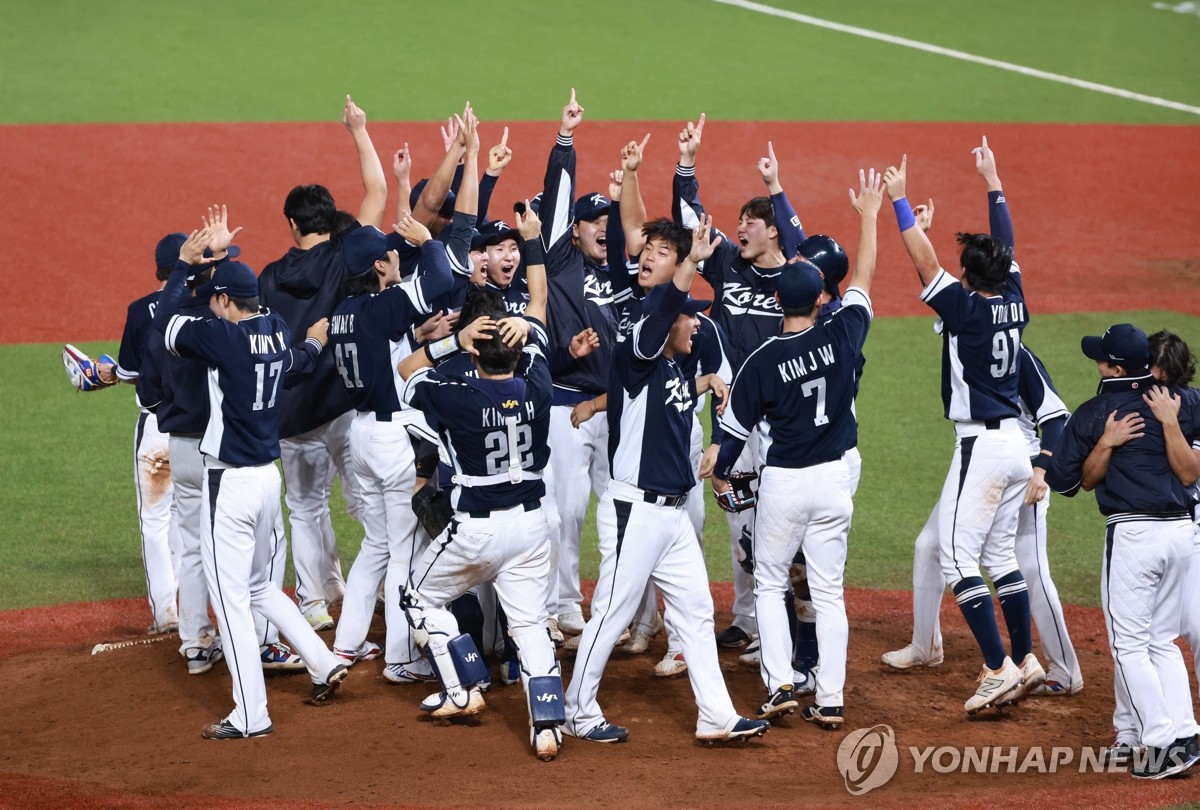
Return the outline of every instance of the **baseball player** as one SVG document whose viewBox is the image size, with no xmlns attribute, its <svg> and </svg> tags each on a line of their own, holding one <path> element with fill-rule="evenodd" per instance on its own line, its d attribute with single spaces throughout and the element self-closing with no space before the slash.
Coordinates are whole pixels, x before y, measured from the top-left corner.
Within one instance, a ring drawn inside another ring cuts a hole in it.
<svg viewBox="0 0 1200 810">
<path fill-rule="evenodd" d="M 783 335 L 772 338 L 748 357 L 734 380 L 730 406 L 722 417 L 725 433 L 713 476 L 713 488 L 723 506 L 729 500 L 731 472 L 751 432 L 764 417 L 770 425 L 772 440 L 761 476 L 753 541 L 754 572 L 762 674 L 769 695 L 757 715 L 766 719 L 794 711 L 798 705 L 793 682 L 792 639 L 784 599 L 789 583 L 789 570 L 798 551 L 803 551 L 822 654 L 816 676 L 816 703 L 803 711 L 803 719 L 834 729 L 843 723 L 848 628 L 842 583 L 853 504 L 850 467 L 843 456 L 857 442 L 857 425 L 852 408 L 858 385 L 858 362 L 872 317 L 869 291 L 875 268 L 877 215 L 882 199 L 882 176 L 871 173 L 860 172 L 860 193 L 850 192 L 851 202 L 861 217 L 861 234 L 854 281 L 841 308 L 827 320 L 820 320 L 820 303 L 825 281 L 817 267 L 802 259 L 787 267 L 779 277 L 776 295 L 784 316 Z"/>
<path fill-rule="evenodd" d="M 546 280 L 538 220 L 517 218 L 526 253 L 530 299 L 525 320 L 506 317 L 501 309 L 470 324 L 456 336 L 430 345 L 402 361 L 398 370 L 405 381 L 403 400 L 436 421 L 454 464 L 453 520 L 426 550 L 415 567 L 403 599 L 416 641 L 428 652 L 444 689 L 426 699 L 420 707 L 437 718 L 476 714 L 485 707 L 479 684 L 490 676 L 475 644 L 464 634 L 446 605 L 478 583 L 491 578 L 508 620 L 511 640 L 518 652 L 529 709 L 531 743 L 539 759 L 553 760 L 561 744 L 562 684 L 548 630 L 545 590 L 551 575 L 549 540 L 541 504 L 545 491 L 542 475 L 550 453 L 547 438 L 552 393 L 541 323 L 547 307 Z M 462 350 L 473 354 L 478 377 L 445 377 L 432 368 L 437 362 Z M 521 349 L 526 330 L 533 340 Z"/>
<path fill-rule="evenodd" d="M 158 378 L 161 396 L 155 409 L 161 430 L 169 435 L 173 484 L 172 525 L 179 535 L 179 630 L 181 655 L 185 657 L 189 674 L 203 674 L 224 658 L 221 643 L 209 617 L 209 596 L 203 568 L 201 519 L 204 464 L 199 447 L 209 416 L 207 367 L 199 361 L 170 354 L 162 340 L 149 340 L 142 368 L 143 377 Z M 259 643 L 263 670 L 296 671 L 305 669 L 300 657 L 279 640 L 277 627 L 254 613 L 255 633 Z M 188 278 L 187 287 L 195 293 L 182 299 L 179 312 L 184 316 L 211 320 L 210 297 L 203 292 L 211 274 L 211 266 Z M 213 229 L 211 254 L 216 262 L 233 257 L 232 235 L 227 228 L 227 211 L 222 208 L 210 208 L 204 222 Z M 286 563 L 287 544 L 280 512 L 272 538 L 274 550 L 268 575 L 277 587 L 282 588 Z M 181 247 L 188 237 L 181 233 L 167 237 Z"/>
<path fill-rule="evenodd" d="M 329 514 L 329 500 L 335 468 L 341 478 L 348 511 L 357 517 L 361 509 L 356 480 L 349 472 L 349 430 L 352 419 L 348 390 L 341 383 L 332 353 L 320 353 L 315 371 L 292 388 L 281 392 L 280 438 L 296 580 L 296 594 L 305 616 L 316 630 L 334 627 L 328 604 L 340 600 L 346 589 Z M 328 317 L 341 297 L 341 287 L 347 272 L 340 238 L 334 238 L 335 203 L 327 189 L 319 185 L 302 185 L 291 189 L 283 207 L 295 244 L 284 256 L 263 268 L 260 278 L 261 302 L 283 317 L 292 333 L 302 333 L 321 318 Z M 366 129 L 366 116 L 347 95 L 343 121 L 355 142 L 365 193 L 356 221 L 379 228 L 387 197 L 386 177 Z"/>
<path fill-rule="evenodd" d="M 782 313 L 774 297 L 778 277 L 786 262 L 782 252 L 770 197 L 756 197 L 745 203 L 740 210 L 736 240 L 720 234 L 720 246 L 700 271 L 714 291 L 713 320 L 723 329 L 729 340 L 731 366 L 735 373 L 748 355 L 771 337 L 778 335 L 782 324 Z M 758 637 L 754 617 L 754 579 L 738 564 L 740 543 L 748 544 L 754 521 L 753 509 L 727 515 L 730 529 L 730 550 L 733 563 L 734 600 L 732 624 L 717 637 L 719 646 L 734 648 L 748 644 Z M 679 160 L 673 182 L 673 217 L 678 224 L 691 228 L 704 211 L 694 170 L 706 118 L 702 114 L 697 123 L 688 122 L 679 135 Z M 737 468 L 757 470 L 762 464 L 769 438 L 756 430 L 747 442 Z M 783 193 L 776 176 L 775 186 L 764 176 L 770 194 Z"/>
<path fill-rule="evenodd" d="M 1029 445 L 1033 475 L 1020 510 L 1015 546 L 1017 561 L 1023 575 L 1036 584 L 1029 591 L 1031 614 L 1037 626 L 1047 664 L 1047 680 L 1031 692 L 1035 695 L 1062 696 L 1078 694 L 1083 688 L 1082 672 L 1070 639 L 1058 594 L 1050 575 L 1047 551 L 1047 512 L 1049 503 L 1043 476 L 1069 414 L 1041 360 L 1023 344 L 1018 365 L 1019 425 Z M 882 663 L 897 669 L 941 665 L 943 655 L 938 613 L 945 585 L 937 558 L 939 549 L 937 518 L 940 509 L 936 505 L 915 543 L 913 575 L 913 608 L 914 620 L 912 642 L 906 647 L 883 654 Z M 977 155 L 988 190 L 988 203 L 991 234 L 1015 251 L 1013 226 L 998 176 L 994 177 L 994 160 L 986 160 L 981 147 Z M 932 224 L 933 208 L 931 199 L 928 206 L 917 206 L 918 225 L 927 232 Z"/>
<path fill-rule="evenodd" d="M 549 609 L 559 631 L 576 636 L 583 630 L 582 597 L 579 587 L 579 538 L 591 491 L 603 493 L 608 477 L 606 453 L 607 422 L 594 419 L 576 431 L 570 419 L 574 406 L 607 390 L 609 362 L 617 323 L 605 246 L 610 200 L 599 192 L 576 197 L 574 133 L 584 118 L 573 89 L 568 103 L 563 109 L 557 140 L 549 156 L 540 211 L 549 290 L 548 325 L 551 342 L 551 371 L 554 381 L 554 402 L 550 423 L 550 443 L 554 450 L 546 483 L 548 511 L 558 575 L 551 589 Z M 591 328 L 600 345 L 580 358 L 567 351 L 576 336 Z"/>
<path fill-rule="evenodd" d="M 348 670 L 314 632 L 294 603 L 269 579 L 268 570 L 274 551 L 273 535 L 280 506 L 280 477 L 274 463 L 278 456 L 278 393 L 285 374 L 309 370 L 324 344 L 327 321 L 316 323 L 300 347 L 289 348 L 289 332 L 282 318 L 258 307 L 258 282 L 251 268 L 236 261 L 218 265 L 209 283 L 210 307 L 216 319 L 204 320 L 177 315 L 185 279 L 202 260 L 202 253 L 213 234 L 208 227 L 189 236 L 164 290 L 152 326 L 164 336 L 169 352 L 204 361 L 209 367 L 209 421 L 199 448 L 205 459 L 203 503 L 203 563 L 231 677 L 234 712 L 202 730 L 207 739 L 239 739 L 272 734 L 251 609 L 261 613 L 295 644 L 314 679 L 311 702 L 324 702 L 335 692 Z"/>
<path fill-rule="evenodd" d="M 694 236 L 690 254 L 679 266 L 672 282 L 656 289 L 631 337 L 616 346 L 610 379 L 609 458 L 613 474 L 597 512 L 601 559 L 591 616 L 583 632 L 566 701 L 565 733 L 596 742 L 620 742 L 628 738 L 628 729 L 608 722 L 596 700 L 600 682 L 611 652 L 636 611 L 650 580 L 662 593 L 669 619 L 680 640 L 699 712 L 695 737 L 710 742 L 760 736 L 770 728 L 766 721 L 743 718 L 735 712 L 720 671 L 713 628 L 713 608 L 703 556 L 684 506 L 696 476 L 688 461 L 695 395 L 711 389 L 724 400 L 728 389 L 714 374 L 693 381 L 684 377 L 674 358 L 689 352 L 697 323 L 695 315 L 711 303 L 688 298 L 697 263 L 710 258 L 719 240 L 710 240 L 711 218 L 707 217 Z"/>
<path fill-rule="evenodd" d="M 1200 478 L 1200 460 L 1190 446 L 1200 438 L 1200 400 L 1157 385 L 1149 369 L 1150 349 L 1145 333 L 1130 324 L 1117 324 L 1100 336 L 1082 338 L 1082 353 L 1096 363 L 1101 380 L 1098 394 L 1075 410 L 1045 477 L 1051 489 L 1069 496 L 1094 485 L 1098 508 L 1108 518 L 1100 592 L 1115 666 L 1114 679 L 1122 685 L 1137 722 L 1138 742 L 1148 749 L 1132 771 L 1134 777 L 1156 779 L 1184 771 L 1200 759 L 1186 670 L 1179 648 L 1174 643 L 1181 629 L 1183 594 L 1193 556 L 1194 530 L 1190 511 L 1196 502 L 1186 488 Z M 1115 448 L 1101 443 L 1107 424 L 1132 414 L 1141 415 L 1141 435 Z"/>
<path fill-rule="evenodd" d="M 906 249 L 924 286 L 921 298 L 937 313 L 943 324 L 942 390 L 946 418 L 954 422 L 956 437 L 955 451 L 939 503 L 938 529 L 943 573 L 983 654 L 984 664 L 977 690 L 963 705 L 968 714 L 1017 701 L 1045 681 L 1045 673 L 1032 650 L 1028 593 L 1014 550 L 1020 507 L 1032 475 L 1027 445 L 1019 426 L 1018 370 L 1022 330 L 1028 322 L 1019 268 L 1013 263 L 1011 251 L 1004 242 L 986 234 L 960 234 L 962 279 L 956 279 L 942 269 L 925 232 L 919 227 L 905 195 L 907 156 L 898 167 L 889 167 L 884 176 Z M 980 568 L 985 566 L 997 590 L 1012 646 L 1012 656 L 1007 655 L 996 621 L 992 598 Z M 994 159 L 985 142 L 976 156 L 994 168 Z"/>
</svg>

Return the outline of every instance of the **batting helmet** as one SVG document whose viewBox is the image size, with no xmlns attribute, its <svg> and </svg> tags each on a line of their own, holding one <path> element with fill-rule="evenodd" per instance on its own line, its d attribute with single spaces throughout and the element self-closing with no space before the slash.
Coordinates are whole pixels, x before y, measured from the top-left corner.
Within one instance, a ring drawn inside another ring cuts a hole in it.
<svg viewBox="0 0 1200 810">
<path fill-rule="evenodd" d="M 839 286 L 848 273 L 848 257 L 841 245 L 829 236 L 819 234 L 808 237 L 798 247 L 798 253 L 821 270 L 824 277 L 824 289 L 836 298 L 841 298 Z"/>
</svg>

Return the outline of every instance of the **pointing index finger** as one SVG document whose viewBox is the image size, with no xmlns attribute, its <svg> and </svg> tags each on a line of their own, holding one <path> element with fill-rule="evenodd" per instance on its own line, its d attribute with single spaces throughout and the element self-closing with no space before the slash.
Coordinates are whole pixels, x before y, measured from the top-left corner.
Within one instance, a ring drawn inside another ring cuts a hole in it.
<svg viewBox="0 0 1200 810">
<path fill-rule="evenodd" d="M 503 147 L 507 147 L 507 141 L 509 134 L 509 128 L 505 125 L 500 145 Z"/>
</svg>

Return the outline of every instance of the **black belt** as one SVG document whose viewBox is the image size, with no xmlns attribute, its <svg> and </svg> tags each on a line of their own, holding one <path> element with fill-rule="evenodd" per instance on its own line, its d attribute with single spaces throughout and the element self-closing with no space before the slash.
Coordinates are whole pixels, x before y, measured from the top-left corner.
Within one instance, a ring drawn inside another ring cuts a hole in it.
<svg viewBox="0 0 1200 810">
<path fill-rule="evenodd" d="M 989 419 L 984 421 L 985 429 L 990 430 L 999 430 L 1001 426 L 1001 419 Z"/>
<path fill-rule="evenodd" d="M 646 491 L 643 494 L 643 500 L 645 503 L 675 508 L 680 508 L 686 504 L 688 497 L 688 493 L 673 496 L 669 495 L 662 495 Z"/>
<path fill-rule="evenodd" d="M 466 513 L 470 518 L 477 519 L 487 519 L 491 517 L 493 511 L 506 511 L 515 507 L 505 507 L 500 509 L 489 511 L 473 511 Z M 541 507 L 540 501 L 530 501 L 519 505 L 527 512 L 535 511 Z"/>
</svg>

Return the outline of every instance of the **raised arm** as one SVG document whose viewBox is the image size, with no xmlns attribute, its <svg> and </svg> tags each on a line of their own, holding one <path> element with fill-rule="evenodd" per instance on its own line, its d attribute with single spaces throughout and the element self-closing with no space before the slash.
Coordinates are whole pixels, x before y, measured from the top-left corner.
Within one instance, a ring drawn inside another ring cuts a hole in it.
<svg viewBox="0 0 1200 810">
<path fill-rule="evenodd" d="M 409 199 L 412 189 L 411 179 L 412 153 L 407 141 L 402 148 L 393 153 L 392 171 L 398 185 L 398 196 L 394 222 L 398 222 L 411 213 Z"/>
<path fill-rule="evenodd" d="M 357 218 L 360 224 L 381 227 L 387 199 L 387 181 L 381 162 L 367 131 L 365 113 L 352 100 L 351 95 L 346 95 L 342 121 L 353 138 L 358 156 L 361 178 L 364 188 L 364 194 Z"/>
<path fill-rule="evenodd" d="M 464 158 L 466 151 L 466 141 L 462 117 L 453 116 L 457 130 L 441 162 L 422 191 L 414 207 L 413 216 L 428 227 L 435 221 L 448 194 L 459 162 Z M 469 101 L 464 109 L 464 115 L 470 113 Z"/>
<path fill-rule="evenodd" d="M 478 126 L 479 122 L 472 110 L 468 107 L 461 127 L 465 141 L 464 169 L 463 178 L 456 196 L 454 209 L 456 213 L 468 214 L 473 217 L 477 216 L 479 193 L 478 160 L 480 145 Z"/>
<path fill-rule="evenodd" d="M 693 229 L 706 212 L 699 198 L 699 184 L 695 177 L 696 157 L 701 143 L 706 117 L 703 113 L 695 124 L 689 120 L 678 136 L 679 159 L 673 180 L 672 193 L 672 215 L 676 223 Z"/>
<path fill-rule="evenodd" d="M 548 286 L 546 274 L 544 252 L 540 238 L 542 223 L 526 200 L 524 212 L 515 213 L 517 229 L 523 240 L 523 250 L 525 261 L 525 275 L 529 296 L 529 300 L 525 310 L 525 315 L 545 325 L 547 314 Z"/>
<path fill-rule="evenodd" d="M 899 167 L 889 166 L 884 175 L 884 179 L 889 197 L 892 202 L 905 247 L 916 269 L 923 287 L 927 287 L 941 269 L 933 247 L 925 233 L 917 224 L 914 214 L 906 197 L 907 156 L 905 153 Z"/>
<path fill-rule="evenodd" d="M 644 156 L 644 149 L 650 137 L 648 132 L 642 142 L 630 141 L 622 150 L 622 169 L 619 173 L 623 179 L 620 181 L 622 202 L 620 223 L 624 236 L 626 252 L 630 256 L 637 256 L 642 250 L 646 241 L 641 231 L 647 220 L 647 213 L 641 192 L 638 171 Z"/>
<path fill-rule="evenodd" d="M 859 169 L 860 188 L 857 196 L 852 188 L 849 193 L 851 205 L 860 215 L 860 240 L 855 262 L 854 276 L 851 285 L 860 289 L 869 295 L 876 265 L 877 245 L 877 217 L 883 198 L 883 179 L 872 167 L 869 172 Z"/>
<path fill-rule="evenodd" d="M 987 137 L 983 135 L 981 145 L 972 149 L 976 170 L 986 183 L 989 203 L 989 222 L 991 235 L 1008 245 L 1010 249 L 1015 247 L 1015 240 L 1012 222 L 996 167 L 995 157 L 987 142 Z"/>
<path fill-rule="evenodd" d="M 773 147 L 773 143 L 768 141 L 768 155 L 758 161 L 757 168 L 767 188 L 772 205 L 780 246 L 785 258 L 789 259 L 795 256 L 799 245 L 803 242 L 806 236 L 799 218 L 783 190 L 779 180 L 779 165 Z"/>
<path fill-rule="evenodd" d="M 477 227 L 487 221 L 487 214 L 492 194 L 497 183 L 503 171 L 511 161 L 513 153 L 507 144 L 509 133 L 507 125 L 503 131 L 501 142 L 489 150 L 488 157 L 488 167 L 479 183 L 479 193 L 478 212 L 476 224 Z"/>
<path fill-rule="evenodd" d="M 583 121 L 584 108 L 578 104 L 573 87 L 569 101 L 563 108 L 556 143 L 550 154 L 544 180 L 542 201 L 539 211 L 542 222 L 542 237 L 544 250 L 551 258 L 551 263 L 557 265 L 552 256 L 565 249 L 571 238 L 571 227 L 574 217 L 576 155 L 573 143 L 573 133 Z"/>
</svg>

